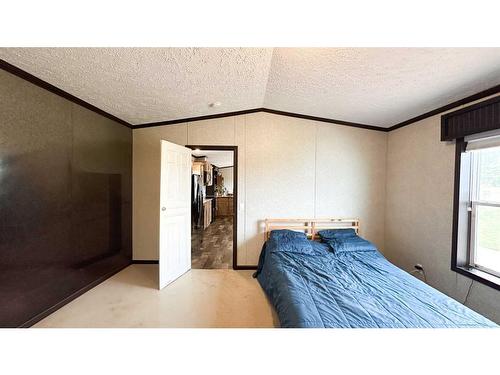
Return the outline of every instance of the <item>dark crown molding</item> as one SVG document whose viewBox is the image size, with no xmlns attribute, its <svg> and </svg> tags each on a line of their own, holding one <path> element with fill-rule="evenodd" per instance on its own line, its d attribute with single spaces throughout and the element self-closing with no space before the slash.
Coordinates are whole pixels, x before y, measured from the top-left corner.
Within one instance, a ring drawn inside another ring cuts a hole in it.
<svg viewBox="0 0 500 375">
<path fill-rule="evenodd" d="M 133 129 L 137 129 L 176 124 L 188 122 L 192 122 L 210 119 L 214 119 L 240 115 L 261 112 L 284 116 L 292 117 L 340 125 L 366 129 L 387 132 L 388 128 L 339 120 L 319 117 L 296 113 L 276 110 L 261 107 L 263 108 L 257 108 L 246 110 L 232 112 L 228 112 L 210 115 L 187 118 L 140 124 L 132 127 Z"/>
<path fill-rule="evenodd" d="M 371 125 L 351 122 L 340 120 L 333 119 L 314 116 L 296 113 L 289 112 L 270 109 L 266 108 L 262 108 L 262 111 L 268 113 L 285 116 L 298 118 L 310 120 L 314 121 L 330 123 L 340 125 L 353 127 L 371 130 L 382 131 L 386 132 L 387 128 Z"/>
<path fill-rule="evenodd" d="M 4 60 L 0 59 L 0 69 L 12 74 L 31 83 L 55 94 L 74 103 L 86 108 L 96 113 L 114 121 L 131 129 L 133 125 L 87 102 L 55 86 L 23 70 L 9 63 Z"/>
<path fill-rule="evenodd" d="M 335 124 L 385 132 L 389 132 L 414 123 L 421 120 L 469 103 L 496 94 L 500 92 L 500 84 L 490 88 L 440 107 L 387 128 L 378 126 L 357 123 L 308 115 L 265 108 L 264 107 L 234 112 L 229 112 L 211 115 L 187 118 L 142 124 L 131 127 L 134 129 L 138 129 L 159 126 L 177 124 L 187 122 L 191 122 L 209 119 L 213 119 L 252 113 L 262 112 L 285 116 Z"/>
<path fill-rule="evenodd" d="M 387 131 L 392 131 L 411 124 L 424 119 L 438 114 L 452 109 L 465 104 L 496 94 L 500 92 L 500 85 L 497 85 L 485 90 L 461 99 L 448 104 L 410 119 L 389 127 Z"/>
<path fill-rule="evenodd" d="M 27 81 L 88 109 L 132 129 L 138 129 L 151 127 L 168 125 L 234 116 L 247 114 L 261 112 L 322 122 L 371 130 L 389 132 L 457 107 L 495 94 L 500 93 L 500 85 L 497 85 L 483 91 L 445 105 L 387 128 L 378 126 L 357 123 L 290 112 L 271 109 L 262 107 L 245 110 L 208 115 L 186 118 L 133 125 L 71 94 L 9 63 L 4 60 L 0 59 L 0 68 Z"/>
<path fill-rule="evenodd" d="M 256 108 L 252 109 L 221 113 L 217 114 L 200 116 L 187 118 L 163 121 L 147 123 L 140 124 L 132 126 L 133 129 L 138 129 L 152 127 L 160 126 L 177 124 L 187 122 L 191 122 L 212 119 L 228 117 L 247 114 L 252 113 L 261 112 L 264 108 Z"/>
</svg>

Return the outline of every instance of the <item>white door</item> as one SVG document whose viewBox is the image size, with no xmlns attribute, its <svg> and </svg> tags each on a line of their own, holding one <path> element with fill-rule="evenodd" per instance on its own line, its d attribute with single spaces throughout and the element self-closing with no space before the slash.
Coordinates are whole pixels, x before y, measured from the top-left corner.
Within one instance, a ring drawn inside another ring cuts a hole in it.
<svg viewBox="0 0 500 375">
<path fill-rule="evenodd" d="M 164 287 L 186 272 L 191 269 L 191 154 L 192 150 L 166 141 L 161 141 L 161 155 L 160 208 L 159 273 L 159 290 Z"/>
</svg>

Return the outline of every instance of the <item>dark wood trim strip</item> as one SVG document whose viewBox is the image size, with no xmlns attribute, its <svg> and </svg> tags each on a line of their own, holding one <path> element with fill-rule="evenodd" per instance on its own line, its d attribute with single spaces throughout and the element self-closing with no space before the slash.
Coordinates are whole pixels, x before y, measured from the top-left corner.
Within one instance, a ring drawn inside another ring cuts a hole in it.
<svg viewBox="0 0 500 375">
<path fill-rule="evenodd" d="M 456 140 L 455 153 L 455 160 L 454 183 L 453 203 L 452 232 L 452 248 L 451 265 L 451 269 L 454 270 L 457 266 L 457 257 L 458 235 L 459 210 L 460 188 L 461 155 L 465 150 L 465 143 L 463 138 Z"/>
<path fill-rule="evenodd" d="M 481 101 L 472 105 L 465 107 L 449 113 L 443 115 L 442 117 L 446 119 L 447 118 L 472 111 L 483 107 L 491 104 L 500 102 L 500 98 L 498 95 L 487 100 Z"/>
<path fill-rule="evenodd" d="M 372 130 L 387 132 L 388 128 L 377 126 L 365 124 L 351 122 L 340 120 L 333 119 L 314 116 L 303 114 L 296 113 L 277 110 L 270 109 L 266 108 L 262 108 L 262 112 L 279 115 L 310 120 L 314 121 L 330 123 L 338 125 L 347 126 L 365 129 Z"/>
<path fill-rule="evenodd" d="M 489 277 L 488 275 L 481 272 L 473 269 L 469 270 L 463 267 L 454 266 L 452 269 L 453 271 L 480 283 L 488 286 L 496 290 L 500 291 L 500 283 L 493 281 L 494 277 Z M 484 275 L 486 277 L 481 277 Z"/>
<path fill-rule="evenodd" d="M 359 128 L 378 131 L 389 132 L 411 124 L 424 119 L 452 109 L 459 106 L 467 104 L 473 101 L 479 100 L 485 97 L 500 93 L 500 84 L 488 89 L 451 103 L 420 115 L 387 128 L 371 125 L 351 122 L 296 113 L 270 109 L 264 107 L 247 110 L 195 117 L 173 120 L 149 123 L 137 125 L 132 127 L 134 129 L 176 124 L 188 122 L 192 122 L 209 119 L 213 119 L 240 115 L 261 112 L 309 120 Z"/>
<path fill-rule="evenodd" d="M 159 260 L 132 260 L 132 264 L 159 264 Z"/>
<path fill-rule="evenodd" d="M 233 269 L 236 270 L 256 270 L 258 266 L 256 265 L 238 265 L 235 263 L 233 263 Z M 159 264 L 159 260 L 134 260 L 133 259 L 132 264 Z M 234 257 L 235 252 L 233 250 L 233 262 L 236 262 L 235 255 Z M 233 226 L 233 232 L 236 228 L 237 231 L 237 226 Z M 234 243 L 233 246 L 235 246 Z"/>
<path fill-rule="evenodd" d="M 341 125 L 386 132 L 392 131 L 454 108 L 483 98 L 500 92 L 500 84 L 480 92 L 425 113 L 392 126 L 388 128 L 378 126 L 320 117 L 303 114 L 270 109 L 264 107 L 238 111 L 171 120 L 139 124 L 135 126 L 57 87 L 1 59 L 0 60 L 0 68 L 27 81 L 88 109 L 132 129 L 138 129 L 159 126 L 168 125 L 234 116 L 260 112 L 264 112 L 273 114 Z"/>
<path fill-rule="evenodd" d="M 17 328 L 28 328 L 45 318 L 67 304 L 85 293 L 111 277 L 124 269 L 132 263 L 128 263 L 102 276 L 75 292 L 70 295 L 53 306 L 42 312 L 38 314 L 21 325 Z"/>
<path fill-rule="evenodd" d="M 137 129 L 149 127 L 174 124 L 226 117 L 258 112 L 262 112 L 285 116 L 335 124 L 385 132 L 389 132 L 411 124 L 454 108 L 495 94 L 500 93 L 500 84 L 490 88 L 435 109 L 387 128 L 371 125 L 320 117 L 308 115 L 265 108 L 264 107 L 247 110 L 210 115 L 166 121 L 136 125 L 132 129 Z"/>
<path fill-rule="evenodd" d="M 388 128 L 370 125 L 325 118 L 289 112 L 281 111 L 265 108 L 255 108 L 253 109 L 209 115 L 165 121 L 141 124 L 133 126 L 132 129 L 137 129 L 168 125 L 212 119 L 255 113 L 262 112 L 279 115 L 316 121 L 330 123 L 340 125 L 380 131 L 388 132 Z"/>
<path fill-rule="evenodd" d="M 185 147 L 195 150 L 196 149 L 198 149 L 202 151 L 206 150 L 225 151 L 233 151 L 237 150 L 237 146 L 219 145 L 213 146 L 215 145 L 186 145 Z"/>
<path fill-rule="evenodd" d="M 459 106 L 464 105 L 477 100 L 496 94 L 500 92 L 500 84 L 480 92 L 461 99 L 423 114 L 389 127 L 387 131 L 395 130 L 413 123 L 424 119 L 438 114 L 449 110 Z"/>
<path fill-rule="evenodd" d="M 137 129 L 168 125 L 170 125 L 188 122 L 192 122 L 204 120 L 221 118 L 241 115 L 260 112 L 264 109 L 262 108 L 255 108 L 253 109 L 244 110 L 238 111 L 228 112 L 216 114 L 208 115 L 186 118 L 171 120 L 155 122 L 141 124 L 132 126 L 133 129 Z"/>
<path fill-rule="evenodd" d="M 237 248 L 238 243 L 237 239 L 238 217 L 238 147 L 234 145 L 233 154 L 233 269 L 237 269 L 238 265 Z"/>
<path fill-rule="evenodd" d="M 234 268 L 236 270 L 257 270 L 258 266 L 256 265 L 240 265 Z"/>
<path fill-rule="evenodd" d="M 35 85 L 53 93 L 61 97 L 90 110 L 96 113 L 114 121 L 131 129 L 133 125 L 129 123 L 75 96 L 43 80 L 1 59 L 0 60 L 0 69 L 8 72 Z"/>
</svg>

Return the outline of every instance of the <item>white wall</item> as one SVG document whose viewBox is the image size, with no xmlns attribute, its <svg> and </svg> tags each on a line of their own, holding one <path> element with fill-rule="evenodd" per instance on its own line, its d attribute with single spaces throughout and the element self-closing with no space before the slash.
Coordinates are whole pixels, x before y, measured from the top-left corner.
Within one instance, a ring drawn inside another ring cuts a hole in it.
<svg viewBox="0 0 500 375">
<path fill-rule="evenodd" d="M 352 216 L 360 218 L 362 235 L 376 243 L 389 259 L 402 268 L 410 270 L 416 262 L 424 264 L 429 284 L 460 301 L 464 300 L 470 280 L 450 271 L 454 162 L 454 144 L 440 142 L 440 114 L 388 133 L 373 131 L 263 113 L 143 129 L 133 130 L 133 241 L 134 259 L 158 259 L 159 155 L 161 138 L 180 144 L 237 145 L 239 149 L 238 198 L 238 264 L 243 265 L 255 265 L 263 243 L 262 220 L 268 217 L 317 217 Z M 500 301 L 497 291 L 476 282 L 472 288 L 469 298 L 469 306 L 496 321 L 500 322 Z"/>
<path fill-rule="evenodd" d="M 225 167 L 227 168 L 223 168 L 219 169 L 219 173 L 222 175 L 223 179 L 223 184 L 226 189 L 227 189 L 228 193 L 229 194 L 233 194 L 233 188 L 234 168 L 232 167 Z"/>
<path fill-rule="evenodd" d="M 343 217 L 356 216 L 362 219 L 360 223 L 362 235 L 376 243 L 380 249 L 384 250 L 384 240 L 386 185 L 386 151 L 387 133 L 373 132 L 368 136 L 365 130 L 347 127 L 332 127 L 328 124 L 321 123 L 317 124 L 316 186 L 316 192 L 315 217 L 329 217 L 333 211 L 338 216 Z"/>
<path fill-rule="evenodd" d="M 164 139 L 178 144 L 215 145 L 238 145 L 238 265 L 253 265 L 257 263 L 264 237 L 262 220 L 266 218 L 287 217 L 360 217 L 362 235 L 373 241 L 383 250 L 384 242 L 385 177 L 387 133 L 264 113 L 256 113 L 246 115 L 133 130 L 133 239 L 134 259 L 158 259 L 158 212 L 159 202 L 160 140 Z"/>
<path fill-rule="evenodd" d="M 440 142 L 440 124 L 442 113 L 394 131 L 389 132 L 387 160 L 387 190 L 385 232 L 385 253 L 392 262 L 404 269 L 411 270 L 416 263 L 420 263 L 424 266 L 429 284 L 459 301 L 464 301 L 471 280 L 451 271 L 451 254 L 455 142 Z M 474 281 L 467 305 L 482 314 L 500 323 L 500 292 Z"/>
</svg>

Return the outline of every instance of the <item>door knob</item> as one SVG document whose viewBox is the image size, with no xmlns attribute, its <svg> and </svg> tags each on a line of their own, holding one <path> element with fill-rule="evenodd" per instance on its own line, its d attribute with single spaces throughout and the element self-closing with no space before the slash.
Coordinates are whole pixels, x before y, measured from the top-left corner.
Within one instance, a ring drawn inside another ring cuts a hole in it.
<svg viewBox="0 0 500 375">
<path fill-rule="evenodd" d="M 166 210 L 166 207 L 162 207 L 161 210 L 164 211 Z"/>
</svg>

